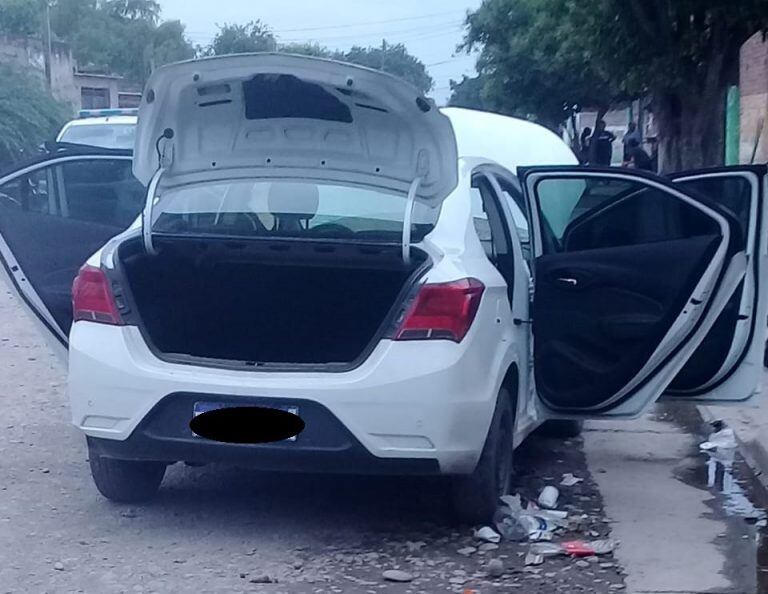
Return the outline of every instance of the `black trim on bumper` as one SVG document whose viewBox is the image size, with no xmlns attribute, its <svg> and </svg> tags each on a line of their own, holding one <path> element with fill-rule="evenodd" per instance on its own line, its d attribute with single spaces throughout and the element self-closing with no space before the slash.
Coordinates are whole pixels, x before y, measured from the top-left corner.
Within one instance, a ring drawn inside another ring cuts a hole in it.
<svg viewBox="0 0 768 594">
<path fill-rule="evenodd" d="M 401 475 L 408 474 L 422 475 L 439 474 L 439 465 L 436 459 L 422 459 L 380 458 L 371 454 L 328 409 L 317 402 L 299 399 L 282 399 L 186 393 L 175 393 L 165 397 L 149 412 L 126 441 L 88 437 L 89 450 L 97 455 L 112 458 L 130 460 L 150 460 L 172 462 L 183 461 L 195 463 L 224 463 L 271 471 Z M 247 445 L 219 443 L 195 436 L 189 428 L 195 402 L 222 402 L 240 406 L 297 407 L 306 427 L 296 440 L 269 444 Z"/>
</svg>

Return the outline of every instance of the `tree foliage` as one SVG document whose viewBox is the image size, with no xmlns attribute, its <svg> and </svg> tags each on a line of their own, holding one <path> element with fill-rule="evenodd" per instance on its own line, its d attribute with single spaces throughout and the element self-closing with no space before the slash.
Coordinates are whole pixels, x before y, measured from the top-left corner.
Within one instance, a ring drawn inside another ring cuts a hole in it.
<svg viewBox="0 0 768 594">
<path fill-rule="evenodd" d="M 550 126 L 563 119 L 563 105 L 574 104 L 604 108 L 622 99 L 650 96 L 661 126 L 663 161 L 667 169 L 719 164 L 722 157 L 722 113 L 727 85 L 737 82 L 739 48 L 752 34 L 768 26 L 768 2 L 762 0 L 537 0 L 485 0 L 479 9 L 468 16 L 465 49 L 481 49 L 478 65 L 484 101 L 493 109 L 519 115 L 532 115 Z M 457 89 L 463 91 L 468 82 L 462 81 Z"/>
<path fill-rule="evenodd" d="M 4 81 L 0 88 L 0 167 L 5 167 L 20 159 L 25 155 L 35 151 L 39 144 L 54 137 L 69 115 L 68 108 L 54 99 L 45 86 L 41 77 L 17 71 L 6 65 L 0 64 L 0 80 Z"/>
<path fill-rule="evenodd" d="M 277 47 L 277 41 L 271 29 L 259 20 L 241 24 L 226 24 L 221 26 L 206 53 L 210 55 L 218 55 L 275 51 Z"/>
<path fill-rule="evenodd" d="M 380 70 L 399 77 L 411 83 L 424 94 L 433 87 L 433 81 L 424 64 L 417 58 L 409 53 L 403 44 L 391 44 L 383 40 L 381 46 L 369 47 L 354 46 L 349 50 L 338 55 L 337 58 L 346 61 L 371 68 Z"/>
<path fill-rule="evenodd" d="M 39 4 L 33 0 L 0 0 L 0 33 L 4 34 L 19 35 L 31 35 L 38 34 L 41 29 L 41 16 Z"/>
<path fill-rule="evenodd" d="M 408 52 L 404 44 L 391 44 L 383 40 L 381 46 L 367 47 L 355 46 L 346 51 L 332 50 L 313 42 L 280 44 L 269 27 L 257 20 L 244 25 L 228 24 L 219 27 L 219 31 L 210 46 L 203 51 L 204 55 L 216 55 L 274 51 L 340 60 L 384 71 L 402 78 L 415 86 L 424 93 L 431 89 L 433 82 L 422 62 Z"/>
</svg>

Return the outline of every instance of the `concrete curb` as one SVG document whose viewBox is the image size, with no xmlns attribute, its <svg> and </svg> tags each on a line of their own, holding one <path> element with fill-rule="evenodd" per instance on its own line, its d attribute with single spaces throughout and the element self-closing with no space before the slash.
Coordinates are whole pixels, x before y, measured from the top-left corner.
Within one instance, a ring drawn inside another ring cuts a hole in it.
<svg viewBox="0 0 768 594">
<path fill-rule="evenodd" d="M 756 439 L 746 440 L 740 435 L 738 430 L 734 428 L 734 433 L 739 446 L 739 451 L 742 456 L 751 470 L 754 476 L 768 493 L 768 448 Z M 710 423 L 720 419 L 709 407 L 701 405 L 697 407 L 704 421 Z"/>
</svg>

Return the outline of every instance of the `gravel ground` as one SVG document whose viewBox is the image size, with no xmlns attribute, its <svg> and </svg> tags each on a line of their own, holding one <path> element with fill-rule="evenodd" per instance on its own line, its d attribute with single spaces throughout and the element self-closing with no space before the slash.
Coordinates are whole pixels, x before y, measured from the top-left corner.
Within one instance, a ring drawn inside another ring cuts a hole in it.
<svg viewBox="0 0 768 594">
<path fill-rule="evenodd" d="M 108 594 L 115 592 L 294 592 L 512 592 L 611 592 L 623 589 L 623 573 L 611 556 L 579 562 L 569 558 L 550 558 L 538 567 L 523 567 L 528 544 L 502 543 L 497 550 L 459 554 L 460 549 L 478 546 L 470 528 L 452 525 L 447 508 L 445 483 L 439 480 L 265 474 L 225 467 L 170 467 L 157 501 L 142 507 L 117 506 L 99 497 L 89 478 L 84 440 L 69 424 L 64 373 L 4 288 L 0 293 L 0 400 L 3 410 L 0 431 L 0 592 L 82 592 Z M 611 533 L 597 489 L 587 470 L 580 440 L 563 441 L 534 436 L 518 453 L 519 492 L 535 496 L 544 484 L 557 484 L 565 471 L 586 479 L 583 483 L 561 489 L 560 508 L 587 517 L 577 532 L 557 536 L 555 540 L 602 538 Z M 408 572 L 414 579 L 408 583 L 384 582 L 382 573 L 393 568 Z M 488 565 L 493 558 L 503 562 L 504 576 L 489 578 Z"/>
</svg>

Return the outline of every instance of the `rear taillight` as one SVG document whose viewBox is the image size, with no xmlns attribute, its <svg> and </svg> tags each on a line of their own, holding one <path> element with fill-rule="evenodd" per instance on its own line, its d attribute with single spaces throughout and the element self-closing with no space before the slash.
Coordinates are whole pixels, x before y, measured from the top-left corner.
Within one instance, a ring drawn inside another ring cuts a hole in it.
<svg viewBox="0 0 768 594">
<path fill-rule="evenodd" d="M 107 277 L 101 269 L 93 266 L 85 265 L 80 270 L 74 281 L 72 291 L 73 313 L 74 321 L 84 320 L 114 325 L 122 325 L 122 320 L 116 305 Z"/>
<path fill-rule="evenodd" d="M 447 283 L 423 285 L 409 309 L 395 335 L 395 340 L 422 340 L 439 339 L 459 342 L 465 337 L 476 315 L 485 287 L 478 279 L 469 278 Z"/>
</svg>

